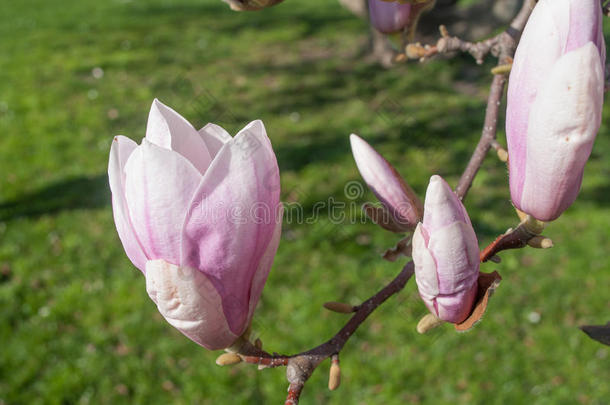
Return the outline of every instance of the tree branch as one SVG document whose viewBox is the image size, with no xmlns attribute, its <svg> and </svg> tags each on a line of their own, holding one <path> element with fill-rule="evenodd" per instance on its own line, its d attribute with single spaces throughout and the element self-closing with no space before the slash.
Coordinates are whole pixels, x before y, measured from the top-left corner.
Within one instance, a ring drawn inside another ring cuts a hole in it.
<svg viewBox="0 0 610 405">
<path fill-rule="evenodd" d="M 499 59 L 500 64 L 507 63 L 507 56 L 511 58 L 519 36 L 523 29 L 536 2 L 535 0 L 525 0 L 519 12 L 510 25 L 505 31 L 491 38 L 477 42 L 472 42 L 463 40 L 455 36 L 451 36 L 445 26 L 441 25 L 439 28 L 441 37 L 435 45 L 422 45 L 419 43 L 409 44 L 405 49 L 406 56 L 411 59 L 416 59 L 425 60 L 438 54 L 446 55 L 458 52 L 469 53 L 476 61 L 479 64 L 483 63 L 485 56 L 490 53 Z"/>
<path fill-rule="evenodd" d="M 270 354 L 258 348 L 245 339 L 235 350 L 246 363 L 257 364 L 261 368 L 287 366 L 287 378 L 290 383 L 286 404 L 297 404 L 304 385 L 318 365 L 323 361 L 340 352 L 349 339 L 372 312 L 390 297 L 403 289 L 414 272 L 413 262 L 409 262 L 394 279 L 377 293 L 362 303 L 351 318 L 336 335 L 326 342 L 312 349 L 298 354 L 287 356 L 275 354 Z"/>
<path fill-rule="evenodd" d="M 490 260 L 499 262 L 499 258 L 494 255 L 504 250 L 522 248 L 528 245 L 532 247 L 545 249 L 553 246 L 552 240 L 541 235 L 546 225 L 544 222 L 537 220 L 531 216 L 517 210 L 518 216 L 522 219 L 517 227 L 509 230 L 495 239 L 491 244 L 481 251 L 480 256 L 480 261 L 483 262 Z"/>
<path fill-rule="evenodd" d="M 496 139 L 498 112 L 507 78 L 502 74 L 497 74 L 493 78 L 488 99 L 482 135 L 467 166 L 459 180 L 458 184 L 455 191 L 459 198 L 463 200 L 472 184 L 472 183 L 488 152 L 491 147 L 491 143 Z"/>
<path fill-rule="evenodd" d="M 321 362 L 338 354 L 363 322 L 383 303 L 393 295 L 402 290 L 414 273 L 414 264 L 410 261 L 392 281 L 375 294 L 358 306 L 349 321 L 328 341 L 312 349 L 293 355 L 269 354 L 245 338 L 230 349 L 237 353 L 244 362 L 258 365 L 259 369 L 271 367 L 287 366 L 286 376 L 290 384 L 285 405 L 297 405 L 304 385 Z M 505 74 L 496 74 L 493 79 L 486 112 L 485 123 L 480 141 L 456 188 L 456 192 L 460 198 L 464 198 L 486 154 L 495 139 L 498 111 L 506 80 Z M 456 47 L 472 53 L 476 60 L 482 53 L 491 52 L 498 57 L 500 65 L 510 63 L 518 38 L 535 4 L 535 0 L 525 0 L 521 10 L 508 29 L 494 38 L 475 44 L 460 42 L 448 37 L 444 36 L 448 49 Z"/>
<path fill-rule="evenodd" d="M 470 160 L 459 181 L 455 191 L 459 198 L 464 199 L 486 155 L 496 138 L 498 114 L 504 89 L 507 79 L 505 74 L 495 74 L 490 87 L 490 93 L 488 99 L 484 124 L 480 140 Z M 498 40 L 497 45 L 499 48 L 499 57 L 498 66 L 512 63 L 512 59 L 518 42 L 518 38 L 526 23 L 535 4 L 535 0 L 525 0 L 520 11 L 507 30 L 497 36 Z"/>
</svg>

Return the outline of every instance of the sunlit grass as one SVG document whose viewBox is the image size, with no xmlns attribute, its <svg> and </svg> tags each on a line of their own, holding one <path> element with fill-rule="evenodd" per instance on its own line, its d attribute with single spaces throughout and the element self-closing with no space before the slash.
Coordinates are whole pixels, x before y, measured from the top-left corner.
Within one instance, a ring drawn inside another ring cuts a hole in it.
<svg viewBox="0 0 610 405">
<path fill-rule="evenodd" d="M 394 164 L 418 193 L 423 194 L 430 174 L 438 173 L 455 183 L 480 133 L 489 67 L 478 68 L 468 58 L 383 69 L 362 59 L 361 51 L 366 42 L 365 25 L 330 0 L 291 1 L 261 13 L 234 13 L 218 0 L 160 1 L 24 1 L 0 3 L 0 270 L 0 404 L 281 403 L 287 385 L 282 370 L 259 371 L 247 365 L 221 369 L 213 363 L 217 355 L 200 348 L 165 323 L 146 294 L 143 277 L 126 258 L 114 229 L 105 172 L 112 135 L 123 134 L 138 140 L 143 136 L 150 103 L 155 96 L 178 110 L 199 127 L 212 120 L 234 132 L 252 119 L 263 118 L 281 164 L 283 200 L 299 202 L 311 214 L 315 202 L 331 198 L 349 203 L 343 192 L 346 182 L 360 179 L 349 149 L 348 135 L 353 131 L 369 140 Z M 416 335 L 415 324 L 426 311 L 412 284 L 376 312 L 347 345 L 341 359 L 343 384 L 337 393 L 326 390 L 328 365 L 322 365 L 305 388 L 303 403 L 538 404 L 605 404 L 610 396 L 609 350 L 587 338 L 576 326 L 610 321 L 610 266 L 608 262 L 610 216 L 608 110 L 577 203 L 545 233 L 557 243 L 551 251 L 524 250 L 503 252 L 501 264 L 485 264 L 484 270 L 497 269 L 504 278 L 483 321 L 471 332 L 458 334 L 448 325 L 425 336 Z M 323 302 L 335 299 L 357 304 L 390 280 L 403 264 L 382 262 L 378 255 L 397 239 L 370 224 L 332 224 L 325 212 L 315 224 L 286 224 L 279 251 L 253 326 L 269 350 L 291 353 L 315 346 L 335 334 L 346 318 L 323 310 Z M 482 245 L 516 223 L 509 203 L 505 167 L 490 154 L 466 201 Z M 461 93 L 454 82 L 466 83 L 475 92 Z M 368 192 L 357 203 L 373 197 Z"/>
</svg>

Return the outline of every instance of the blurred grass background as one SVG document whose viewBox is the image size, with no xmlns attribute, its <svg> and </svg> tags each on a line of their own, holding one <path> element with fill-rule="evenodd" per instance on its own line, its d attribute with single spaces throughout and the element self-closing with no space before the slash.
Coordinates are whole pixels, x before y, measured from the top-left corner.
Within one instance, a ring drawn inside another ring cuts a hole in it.
<svg viewBox="0 0 610 405">
<path fill-rule="evenodd" d="M 343 201 L 355 216 L 356 204 L 372 198 L 370 192 L 353 201 L 343 194 L 346 183 L 360 179 L 349 149 L 348 134 L 356 131 L 386 155 L 418 193 L 423 194 L 430 174 L 439 173 L 454 185 L 481 131 L 490 65 L 478 67 L 468 58 L 403 65 L 386 71 L 363 57 L 367 26 L 331 0 L 288 1 L 264 12 L 238 14 L 216 0 L 68 0 L 61 2 L 24 0 L 0 2 L 0 404 L 226 404 L 282 403 L 287 385 L 283 369 L 258 371 L 252 366 L 216 367 L 216 354 L 200 348 L 165 323 L 146 294 L 144 277 L 127 260 L 114 229 L 106 176 L 108 152 L 113 135 L 122 134 L 141 140 L 151 100 L 157 96 L 199 127 L 212 120 L 234 132 L 254 118 L 264 119 L 281 167 L 283 200 L 302 204 L 308 216 L 317 201 Z M 607 108 L 578 202 L 545 232 L 557 245 L 551 250 L 504 251 L 502 264 L 484 264 L 483 271 L 498 269 L 504 278 L 482 323 L 469 333 L 457 334 L 449 324 L 422 337 L 414 331 L 418 319 L 427 312 L 412 283 L 372 315 L 347 345 L 342 355 L 343 386 L 332 394 L 326 389 L 328 364 L 321 365 L 305 388 L 302 404 L 401 404 L 607 404 L 610 397 L 610 352 L 578 330 L 577 325 L 609 321 L 610 177 L 608 126 L 610 113 Z M 323 301 L 338 300 L 358 304 L 396 275 L 402 265 L 382 262 L 378 255 L 397 239 L 369 223 L 335 225 L 324 211 L 313 224 L 285 223 L 281 246 L 254 321 L 254 331 L 271 351 L 293 353 L 312 347 L 334 335 L 346 318 L 322 310 Z M 508 197 L 506 168 L 490 155 L 466 202 L 482 246 L 516 222 Z"/>
</svg>

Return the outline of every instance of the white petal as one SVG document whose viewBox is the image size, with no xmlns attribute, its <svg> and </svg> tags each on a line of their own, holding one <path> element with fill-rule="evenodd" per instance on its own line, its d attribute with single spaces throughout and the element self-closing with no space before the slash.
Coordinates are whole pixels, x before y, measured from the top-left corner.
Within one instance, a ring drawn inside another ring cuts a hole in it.
<svg viewBox="0 0 610 405">
<path fill-rule="evenodd" d="M 479 270 L 479 251 L 476 236 L 471 225 L 461 222 L 456 222 L 446 227 L 431 233 L 428 244 L 428 248 L 435 260 L 437 266 L 438 286 L 439 294 L 451 294 L 471 288 L 478 278 Z"/>
<path fill-rule="evenodd" d="M 146 139 L 150 142 L 165 149 L 172 150 L 179 153 L 191 162 L 202 174 L 206 171 L 210 164 L 212 159 L 205 143 L 199 134 L 190 123 L 174 110 L 155 99 L 152 104 L 147 124 Z"/>
<path fill-rule="evenodd" d="M 414 232 L 412 240 L 412 256 L 414 264 L 416 281 L 421 296 L 427 296 L 431 299 L 437 296 L 439 292 L 437 273 L 437 266 L 433 256 L 428 249 L 426 241 L 425 230 L 422 223 L 419 223 Z"/>
<path fill-rule="evenodd" d="M 145 271 L 145 265 L 147 258 L 141 245 L 134 231 L 129 214 L 125 194 L 125 175 L 124 168 L 129 158 L 137 147 L 136 143 L 130 139 L 123 136 L 118 136 L 114 138 L 111 148 L 108 169 L 109 182 L 112 195 L 113 216 L 117 230 L 125 251 L 127 255 L 134 265 L 143 272 Z"/>
<path fill-rule="evenodd" d="M 213 160 L 214 158 L 223 145 L 232 139 L 231 135 L 225 130 L 221 127 L 213 123 L 209 123 L 198 131 L 205 143 Z"/>
<path fill-rule="evenodd" d="M 126 180 L 125 187 L 125 195 L 133 228 L 148 258 L 153 259 L 164 259 L 175 264 L 180 264 L 182 226 L 192 198 L 200 183 L 202 176 L 184 157 L 177 153 L 157 146 L 144 139 L 141 145 L 132 154 L 125 167 Z"/>
<path fill-rule="evenodd" d="M 580 188 L 584 166 L 591 152 L 594 140 L 600 125 L 603 100 L 604 80 L 598 49 L 590 42 L 581 48 L 565 55 L 558 60 L 538 94 L 530 112 L 527 147 L 526 172 L 521 204 L 523 210 L 541 220 L 553 220 L 574 201 Z"/>
<path fill-rule="evenodd" d="M 229 329 L 228 325 L 223 312 L 221 300 L 215 288 L 205 275 L 196 269 L 175 266 L 162 260 L 153 260 L 146 263 L 146 286 L 149 296 L 157 305 L 159 311 L 169 323 L 193 341 L 211 350 L 223 349 L 230 346 L 237 338 Z"/>
</svg>

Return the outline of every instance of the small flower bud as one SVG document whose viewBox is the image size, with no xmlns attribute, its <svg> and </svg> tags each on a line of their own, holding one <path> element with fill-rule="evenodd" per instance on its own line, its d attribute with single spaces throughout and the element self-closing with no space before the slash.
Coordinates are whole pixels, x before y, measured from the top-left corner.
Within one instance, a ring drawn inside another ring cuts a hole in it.
<svg viewBox="0 0 610 405">
<path fill-rule="evenodd" d="M 323 304 L 324 308 L 331 311 L 339 313 L 353 313 L 355 308 L 351 305 L 345 303 L 337 302 L 327 302 Z"/>
<path fill-rule="evenodd" d="M 332 391 L 336 390 L 339 386 L 341 381 L 341 372 L 339 363 L 339 359 L 338 355 L 333 355 L 331 359 L 331 365 L 329 375 L 328 389 Z"/>
<path fill-rule="evenodd" d="M 242 360 L 240 356 L 234 353 L 224 353 L 217 357 L 216 362 L 217 365 L 222 366 L 232 365 L 240 363 Z"/>
<path fill-rule="evenodd" d="M 445 322 L 433 314 L 429 313 L 422 317 L 418 323 L 416 329 L 419 334 L 424 334 L 433 329 L 441 325 L 441 324 Z"/>
<path fill-rule="evenodd" d="M 543 249 L 547 249 L 553 247 L 554 245 L 552 240 L 548 238 L 544 237 L 540 235 L 537 235 L 530 239 L 527 243 L 530 247 Z"/>
<path fill-rule="evenodd" d="M 353 155 L 359 170 L 364 180 L 383 205 L 385 216 L 378 212 L 367 212 L 367 214 L 372 215 L 376 223 L 388 230 L 405 232 L 414 229 L 417 223 L 422 218 L 423 207 L 421 202 L 415 193 L 392 166 L 373 148 L 359 136 L 352 134 L 350 139 Z"/>
<path fill-rule="evenodd" d="M 498 157 L 500 161 L 505 162 L 509 161 L 508 160 L 508 152 L 503 148 L 498 148 L 496 151 Z"/>
</svg>

